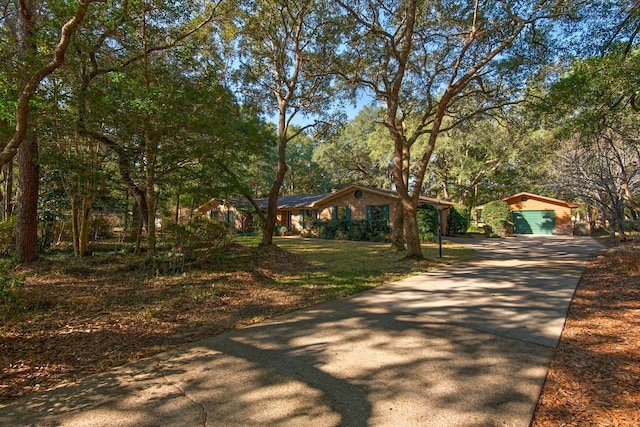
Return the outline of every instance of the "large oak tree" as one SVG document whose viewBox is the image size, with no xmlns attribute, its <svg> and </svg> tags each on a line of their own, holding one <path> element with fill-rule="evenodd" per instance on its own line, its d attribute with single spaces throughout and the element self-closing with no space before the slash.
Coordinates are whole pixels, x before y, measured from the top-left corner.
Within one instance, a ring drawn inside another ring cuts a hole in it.
<svg viewBox="0 0 640 427">
<path fill-rule="evenodd" d="M 409 257 L 422 258 L 416 216 L 416 211 L 432 156 L 441 133 L 476 115 L 514 102 L 525 80 L 523 71 L 529 71 L 539 57 L 535 47 L 542 46 L 546 34 L 551 34 L 545 26 L 552 19 L 566 12 L 563 1 L 489 1 L 461 2 L 448 0 L 425 2 L 416 0 L 396 1 L 367 0 L 337 1 L 356 25 L 345 42 L 349 47 L 340 66 L 346 80 L 368 90 L 386 109 L 384 124 L 388 130 L 394 157 L 394 184 L 402 202 L 404 235 Z M 397 238 L 394 243 L 398 246 L 402 244 Z"/>
</svg>

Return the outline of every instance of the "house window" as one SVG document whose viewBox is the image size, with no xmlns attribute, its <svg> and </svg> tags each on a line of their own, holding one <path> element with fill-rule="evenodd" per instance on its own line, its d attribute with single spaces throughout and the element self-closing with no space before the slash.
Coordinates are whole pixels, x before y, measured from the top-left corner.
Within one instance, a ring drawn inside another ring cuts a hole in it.
<svg viewBox="0 0 640 427">
<path fill-rule="evenodd" d="M 234 227 L 235 227 L 236 219 L 236 214 L 235 210 L 231 209 L 228 209 L 225 214 L 225 222 L 230 225 Z"/>
<path fill-rule="evenodd" d="M 211 210 L 210 209 L 209 214 L 210 219 L 214 220 L 218 220 L 218 216 L 219 212 L 216 210 Z"/>
<path fill-rule="evenodd" d="M 317 212 L 314 210 L 300 210 L 300 227 L 303 229 L 311 227 L 314 220 L 317 219 Z"/>
<path fill-rule="evenodd" d="M 332 212 L 332 219 L 335 220 L 343 220 L 350 221 L 351 217 L 351 213 L 350 206 L 334 206 Z"/>
<path fill-rule="evenodd" d="M 375 224 L 380 224 L 389 225 L 389 204 L 383 205 L 369 205 L 366 207 L 367 219 L 370 223 Z"/>
<path fill-rule="evenodd" d="M 354 197 L 357 199 L 358 199 L 362 198 L 363 194 L 364 193 L 360 190 L 356 190 L 354 193 Z"/>
</svg>

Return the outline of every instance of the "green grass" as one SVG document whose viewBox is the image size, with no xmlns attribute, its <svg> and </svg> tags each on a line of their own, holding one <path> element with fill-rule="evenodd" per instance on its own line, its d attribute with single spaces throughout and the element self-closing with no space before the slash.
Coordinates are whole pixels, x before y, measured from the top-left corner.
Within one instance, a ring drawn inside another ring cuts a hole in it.
<svg viewBox="0 0 640 427">
<path fill-rule="evenodd" d="M 277 280 L 284 285 L 303 287 L 314 291 L 319 299 L 324 301 L 349 295 L 438 267 L 470 259 L 476 255 L 474 250 L 451 244 L 447 242 L 443 243 L 443 258 L 438 258 L 438 244 L 423 244 L 423 249 L 426 259 L 422 261 L 409 260 L 404 258 L 407 253 L 391 251 L 389 243 L 361 242 L 283 237 L 275 237 L 274 242 L 279 248 L 302 257 L 304 264 L 294 272 L 279 276 Z M 239 236 L 236 241 L 244 245 L 259 245 L 260 236 Z"/>
</svg>

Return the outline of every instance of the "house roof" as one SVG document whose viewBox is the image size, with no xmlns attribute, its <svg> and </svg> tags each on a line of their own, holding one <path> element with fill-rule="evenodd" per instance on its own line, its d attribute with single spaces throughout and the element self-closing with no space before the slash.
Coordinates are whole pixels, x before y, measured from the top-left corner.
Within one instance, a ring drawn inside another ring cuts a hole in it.
<svg viewBox="0 0 640 427">
<path fill-rule="evenodd" d="M 332 195 L 332 193 L 322 193 L 320 194 L 308 194 L 300 195 L 280 196 L 278 199 L 278 209 L 312 208 L 317 202 L 326 198 Z M 267 207 L 268 198 L 258 199 L 255 201 L 261 206 Z M 258 202 L 259 199 L 262 202 Z"/>
<path fill-rule="evenodd" d="M 358 185 L 352 185 L 343 189 L 334 191 L 330 193 L 308 194 L 299 195 L 281 196 L 278 199 L 278 209 L 315 209 L 320 203 L 324 204 L 359 189 L 368 192 L 388 197 L 395 198 L 399 197 L 396 191 Z M 421 196 L 420 199 L 420 204 L 430 203 L 434 205 L 438 203 L 445 208 L 451 207 L 454 203 L 447 201 Z M 235 206 L 250 207 L 251 205 L 246 199 L 240 198 L 233 198 L 226 201 Z M 268 198 L 259 198 L 254 200 L 260 208 L 267 209 Z M 221 201 L 217 198 L 215 198 L 198 208 L 198 210 L 207 209 L 212 203 Z"/>
<path fill-rule="evenodd" d="M 398 193 L 393 190 L 377 188 L 359 185 L 353 185 L 331 193 L 325 198 L 319 200 L 315 203 L 322 201 L 324 203 L 343 196 L 358 189 L 380 195 L 395 198 L 399 198 Z M 428 204 L 435 204 L 439 203 L 446 208 L 453 206 L 454 203 L 447 201 L 421 196 L 420 197 L 420 204 L 430 203 Z"/>
<path fill-rule="evenodd" d="M 278 209 L 292 209 L 309 208 L 316 202 L 332 194 L 333 193 L 321 193 L 319 194 L 308 194 L 298 195 L 282 196 L 278 197 Z M 253 205 L 245 198 L 232 198 L 226 199 L 215 198 L 197 208 L 197 210 L 207 209 L 212 205 L 223 201 L 231 205 L 238 207 L 245 207 L 249 208 Z M 267 209 L 268 202 L 268 198 L 257 198 L 253 200 L 261 209 Z"/>
<path fill-rule="evenodd" d="M 502 199 L 502 201 L 506 202 L 511 199 L 524 197 L 537 199 L 543 201 L 554 204 L 570 208 L 578 208 L 579 205 L 566 201 L 544 196 L 526 192 L 521 192 Z"/>
</svg>

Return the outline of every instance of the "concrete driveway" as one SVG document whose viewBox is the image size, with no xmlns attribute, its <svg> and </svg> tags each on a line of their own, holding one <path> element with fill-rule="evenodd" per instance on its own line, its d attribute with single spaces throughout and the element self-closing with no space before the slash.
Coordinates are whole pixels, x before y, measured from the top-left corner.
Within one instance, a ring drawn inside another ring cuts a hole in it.
<svg viewBox="0 0 640 427">
<path fill-rule="evenodd" d="M 341 300 L 282 316 L 267 322 L 196 343 L 68 385 L 0 406 L 0 425 L 81 426 L 528 426 L 566 316 L 568 306 L 589 254 L 601 247 L 589 238 L 520 238 L 472 241 L 480 253 L 475 260 L 419 275 Z"/>
</svg>

